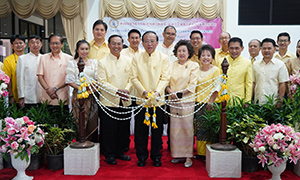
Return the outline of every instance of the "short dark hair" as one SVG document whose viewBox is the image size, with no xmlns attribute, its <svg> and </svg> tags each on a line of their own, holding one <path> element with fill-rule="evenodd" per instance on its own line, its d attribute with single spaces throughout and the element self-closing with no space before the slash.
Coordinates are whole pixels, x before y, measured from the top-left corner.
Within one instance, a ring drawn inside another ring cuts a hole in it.
<svg viewBox="0 0 300 180">
<path fill-rule="evenodd" d="M 290 41 L 290 36 L 287 32 L 283 32 L 279 34 L 278 33 L 277 40 L 278 42 L 279 38 L 279 37 L 284 36 L 288 37 L 288 41 Z"/>
<path fill-rule="evenodd" d="M 81 44 L 86 44 L 84 43 L 88 44 L 89 48 L 90 48 L 90 47 L 89 43 L 85 40 L 79 40 L 76 44 L 75 54 L 74 59 L 76 59 L 80 56 L 79 55 L 77 51 L 79 48 Z"/>
<path fill-rule="evenodd" d="M 190 35 L 190 40 L 192 36 L 192 34 L 196 33 L 200 34 L 202 40 L 203 38 L 203 33 L 202 35 L 201 31 L 197 30 L 193 30 Z"/>
<path fill-rule="evenodd" d="M 98 20 L 94 22 L 93 27 L 93 31 L 94 29 L 97 25 L 102 24 L 104 27 L 106 32 L 108 27 L 107 24 L 105 22 L 100 19 L 98 19 Z"/>
<path fill-rule="evenodd" d="M 146 31 L 142 36 L 142 42 L 144 42 L 144 37 L 146 34 L 153 33 L 156 37 L 156 41 L 159 41 L 159 39 L 157 35 L 154 31 Z"/>
<path fill-rule="evenodd" d="M 12 36 L 11 35 L 10 42 L 12 45 L 13 43 L 16 39 L 22 40 L 25 44 L 25 37 L 22 35 L 17 34 Z"/>
<path fill-rule="evenodd" d="M 131 29 L 128 33 L 128 39 L 130 37 L 131 33 L 138 33 L 140 38 L 141 36 L 140 30 L 139 32 L 137 29 Z"/>
<path fill-rule="evenodd" d="M 241 38 L 237 37 L 234 37 L 230 39 L 228 43 L 228 47 L 229 46 L 231 42 L 236 42 L 240 43 L 240 47 L 243 47 L 243 42 Z"/>
<path fill-rule="evenodd" d="M 276 47 L 276 43 L 273 39 L 269 38 L 266 38 L 262 40 L 261 45 L 262 47 L 263 43 L 272 43 L 274 48 Z"/>
<path fill-rule="evenodd" d="M 57 34 L 51 34 L 48 39 L 49 43 L 51 42 L 51 38 L 55 36 L 59 37 L 60 38 L 60 42 L 63 43 L 64 41 L 63 37 L 61 36 L 63 35 Z"/>
<path fill-rule="evenodd" d="M 298 54 L 297 49 L 296 47 L 296 56 L 299 58 L 300 55 Z M 300 41 L 300 38 L 297 42 L 296 46 L 298 46 L 298 45 Z"/>
<path fill-rule="evenodd" d="M 40 36 L 36 35 L 33 35 L 28 38 L 28 42 L 32 39 L 37 39 L 41 41 L 42 43 L 42 38 Z"/>
<path fill-rule="evenodd" d="M 177 42 L 174 48 L 173 52 L 176 57 L 177 57 L 177 51 L 180 46 L 186 46 L 188 50 L 189 55 L 188 58 L 189 59 L 194 55 L 194 51 L 193 47 L 189 42 L 188 40 L 181 40 Z"/>
<path fill-rule="evenodd" d="M 164 32 L 169 28 L 174 29 L 176 34 L 177 32 L 177 31 L 175 27 L 171 25 L 169 25 L 165 27 L 163 32 Z"/>
<path fill-rule="evenodd" d="M 198 52 L 198 59 L 200 59 L 201 55 L 203 52 L 204 51 L 206 50 L 210 52 L 212 56 L 213 59 L 215 59 L 215 50 L 211 45 L 207 44 L 206 44 L 202 46 L 201 47 Z"/>
<path fill-rule="evenodd" d="M 262 44 L 260 40 L 256 39 L 251 39 L 253 40 L 249 41 L 248 46 L 250 46 L 250 43 L 254 41 L 257 41 L 258 42 L 260 47 L 262 46 Z"/>
<path fill-rule="evenodd" d="M 112 38 L 117 37 L 121 38 L 123 44 L 123 40 L 122 36 L 115 34 L 114 34 L 112 35 L 108 38 L 108 43 L 110 44 Z"/>
</svg>

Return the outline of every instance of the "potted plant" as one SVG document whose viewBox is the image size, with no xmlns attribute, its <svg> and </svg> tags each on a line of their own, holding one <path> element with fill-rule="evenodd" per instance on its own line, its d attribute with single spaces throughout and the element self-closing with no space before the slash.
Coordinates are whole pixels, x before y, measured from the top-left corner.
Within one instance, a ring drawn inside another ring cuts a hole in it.
<svg viewBox="0 0 300 180">
<path fill-rule="evenodd" d="M 47 125 L 46 130 L 45 137 L 46 157 L 47 155 L 48 168 L 52 170 L 58 170 L 63 168 L 63 151 L 66 146 L 67 148 L 67 146 L 69 142 L 66 137 L 71 133 L 75 132 L 74 131 L 70 129 L 64 129 Z"/>
<path fill-rule="evenodd" d="M 241 120 L 237 120 L 232 123 L 233 124 L 227 125 L 227 133 L 229 134 L 228 139 L 234 142 L 234 143 L 242 152 L 242 171 L 249 172 L 256 172 L 258 169 L 258 160 L 256 156 L 256 153 L 249 145 L 254 139 L 259 130 L 265 126 L 264 121 L 264 120 L 260 118 L 256 115 L 249 116 L 245 115 Z"/>
<path fill-rule="evenodd" d="M 272 172 L 273 178 L 280 179 L 280 174 L 285 170 L 287 159 L 296 164 L 297 160 L 300 158 L 300 133 L 296 133 L 292 127 L 279 124 L 271 124 L 273 125 L 268 125 L 261 129 L 254 139 L 249 145 L 258 154 L 257 156 L 262 164 L 263 167 L 267 168 Z"/>
<path fill-rule="evenodd" d="M 10 117 L 5 118 L 5 125 L 4 129 L 0 131 L 0 152 L 3 153 L 3 156 L 6 160 L 6 154 L 4 153 L 9 153 L 11 156 L 12 165 L 18 172 L 16 179 L 21 178 L 26 178 L 25 170 L 29 164 L 31 154 L 39 151 L 39 149 L 43 146 L 44 142 L 44 134 L 40 127 L 34 125 L 33 121 L 32 121 L 26 116 L 20 118 L 14 119 Z"/>
</svg>

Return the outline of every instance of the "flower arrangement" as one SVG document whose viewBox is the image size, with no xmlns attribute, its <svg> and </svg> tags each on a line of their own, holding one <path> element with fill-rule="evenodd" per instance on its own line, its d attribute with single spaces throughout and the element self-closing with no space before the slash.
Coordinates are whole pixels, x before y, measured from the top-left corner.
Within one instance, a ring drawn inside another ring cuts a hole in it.
<svg viewBox="0 0 300 180">
<path fill-rule="evenodd" d="M 295 164 L 300 157 L 300 133 L 295 132 L 292 127 L 279 124 L 273 124 L 270 126 L 268 125 L 259 131 L 259 133 L 255 136 L 254 141 L 250 143 L 250 147 L 254 148 L 254 151 L 258 153 L 259 163 L 262 163 L 263 166 L 269 166 L 273 165 L 277 167 L 285 161 L 290 159 L 290 162 L 294 162 Z"/>
<path fill-rule="evenodd" d="M 0 99 L 3 95 L 3 97 L 7 97 L 8 95 L 8 91 L 6 90 L 10 81 L 10 79 L 1 69 L 0 72 Z"/>
<path fill-rule="evenodd" d="M 27 162 L 28 162 L 30 154 L 37 153 L 38 153 L 39 149 L 39 148 L 43 146 L 45 137 L 44 136 L 44 132 L 37 126 L 26 116 L 23 116 L 25 117 L 14 119 L 9 117 L 5 118 L 5 128 L 1 131 L 0 132 L 0 152 L 5 153 L 9 153 L 12 155 L 15 154 L 15 159 L 16 158 L 20 157 L 23 161 L 25 157 Z"/>
</svg>

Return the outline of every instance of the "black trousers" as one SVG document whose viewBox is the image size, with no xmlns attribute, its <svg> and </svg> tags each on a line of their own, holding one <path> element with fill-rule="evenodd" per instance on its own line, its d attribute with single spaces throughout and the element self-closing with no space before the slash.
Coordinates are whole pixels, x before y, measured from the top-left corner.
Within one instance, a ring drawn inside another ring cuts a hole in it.
<svg viewBox="0 0 300 180">
<path fill-rule="evenodd" d="M 115 157 L 118 155 L 123 155 L 126 147 L 128 138 L 127 136 L 130 132 L 130 119 L 126 120 L 117 120 L 108 116 L 100 107 L 100 119 L 102 128 L 100 129 L 101 131 L 101 140 L 102 144 L 101 148 L 102 154 L 104 154 L 105 158 Z M 114 117 L 121 118 L 131 117 L 131 113 L 126 114 L 124 115 L 113 113 L 107 110 L 106 110 L 110 115 Z M 119 112 L 125 112 L 129 110 L 127 110 L 120 108 L 112 107 L 108 107 L 112 110 Z"/>
<path fill-rule="evenodd" d="M 150 126 L 152 122 L 153 108 L 149 108 L 149 112 L 151 116 L 150 121 L 151 119 L 151 121 L 150 125 L 148 126 L 144 123 L 146 108 L 144 108 L 136 115 L 135 120 L 135 141 L 136 155 L 138 159 L 138 160 L 145 161 L 149 158 L 149 153 L 147 148 L 148 144 L 149 131 L 149 127 Z M 159 128 L 155 129 L 151 127 L 151 146 L 150 157 L 153 161 L 157 159 L 160 160 L 162 155 L 161 154 L 160 149 L 161 151 L 162 134 L 163 130 L 163 112 L 160 108 L 156 108 L 156 123 L 158 127 Z"/>
</svg>

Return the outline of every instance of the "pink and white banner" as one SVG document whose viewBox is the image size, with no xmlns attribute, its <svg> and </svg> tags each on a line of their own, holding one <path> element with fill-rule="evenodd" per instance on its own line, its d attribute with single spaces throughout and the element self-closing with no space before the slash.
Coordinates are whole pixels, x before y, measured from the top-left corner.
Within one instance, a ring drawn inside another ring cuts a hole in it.
<svg viewBox="0 0 300 180">
<path fill-rule="evenodd" d="M 115 20 L 109 17 L 105 17 L 103 22 L 106 22 L 108 26 L 108 31 L 106 36 L 106 40 L 111 34 L 118 34 L 122 36 L 126 45 L 128 45 L 127 39 L 129 30 L 134 28 L 139 30 L 142 34 L 145 32 L 150 30 L 156 32 L 159 37 L 159 41 L 163 41 L 163 37 L 162 34 L 164 29 L 167 25 L 171 25 L 175 27 L 177 31 L 177 35 L 175 41 L 176 42 L 182 39 L 188 39 L 189 41 L 190 32 L 194 30 L 199 30 L 203 33 L 204 43 L 212 45 L 215 49 L 220 47 L 218 40 L 220 35 L 222 31 L 222 18 L 216 18 L 212 20 L 208 20 L 201 18 L 184 19 L 178 18 L 170 18 L 163 20 L 155 18 L 148 18 L 141 20 L 137 20 L 133 18 L 123 18 Z"/>
</svg>

